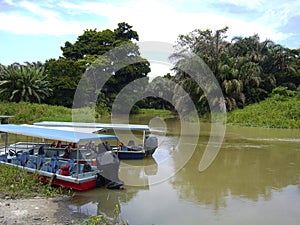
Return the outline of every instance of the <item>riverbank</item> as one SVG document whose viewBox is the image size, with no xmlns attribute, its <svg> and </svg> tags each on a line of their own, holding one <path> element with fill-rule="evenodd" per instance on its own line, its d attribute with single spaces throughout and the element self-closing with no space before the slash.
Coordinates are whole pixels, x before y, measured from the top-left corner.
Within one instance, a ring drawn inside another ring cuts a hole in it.
<svg viewBox="0 0 300 225">
<path fill-rule="evenodd" d="M 263 101 L 253 104 L 249 105 L 242 109 L 237 109 L 227 113 L 227 123 L 234 125 L 241 126 L 261 127 L 272 128 L 285 128 L 300 129 L 300 89 L 296 91 L 290 91 L 284 88 L 281 88 L 280 91 L 273 93 L 273 95 Z"/>
<path fill-rule="evenodd" d="M 54 187 L 47 183 L 38 182 L 37 176 L 39 175 L 30 173 L 17 167 L 0 164 L 0 224 L 14 225 L 41 224 L 49 225 L 52 224 L 62 225 L 75 224 L 89 225 L 106 224 L 124 224 L 119 222 L 115 223 L 101 215 L 97 216 L 89 216 L 83 213 L 77 212 L 73 212 L 68 206 L 69 202 L 74 194 L 73 190 L 61 187 Z"/>
<path fill-rule="evenodd" d="M 73 216 L 67 207 L 66 202 L 71 197 L 71 192 L 58 188 L 52 187 L 48 184 L 44 184 L 36 180 L 36 174 L 31 174 L 16 167 L 0 164 L 0 224 L 27 224 L 72 224 L 72 218 Z"/>
<path fill-rule="evenodd" d="M 300 89 L 293 91 L 288 90 L 285 88 L 278 88 L 271 96 L 263 101 L 249 105 L 241 109 L 237 109 L 227 113 L 227 123 L 232 125 L 243 126 L 277 128 L 289 128 L 300 129 Z M 11 115 L 15 116 L 8 121 L 11 123 L 20 124 L 25 123 L 29 124 L 40 121 L 72 121 L 72 109 L 67 108 L 60 106 L 53 106 L 42 104 L 34 104 L 22 102 L 20 103 L 15 103 L 1 102 L 0 115 Z M 170 111 L 166 110 L 146 109 L 140 109 L 138 114 L 134 116 L 148 117 L 151 116 L 166 117 L 174 115 Z M 96 121 L 109 120 L 109 115 L 104 116 L 98 112 L 95 116 Z M 86 118 L 87 110 L 92 110 L 87 108 L 85 109 L 80 109 L 78 115 L 82 115 L 82 123 Z M 208 114 L 199 119 L 202 121 L 210 121 Z"/>
<path fill-rule="evenodd" d="M 48 198 L 38 197 L 22 199 L 0 199 L 0 224 L 7 225 L 15 224 L 22 225 L 34 224 L 35 225 L 39 224 L 52 225 L 56 224 L 57 225 L 76 224 L 78 222 L 79 216 L 76 217 L 67 206 L 68 197 L 58 196 L 60 197 L 54 197 Z"/>
</svg>

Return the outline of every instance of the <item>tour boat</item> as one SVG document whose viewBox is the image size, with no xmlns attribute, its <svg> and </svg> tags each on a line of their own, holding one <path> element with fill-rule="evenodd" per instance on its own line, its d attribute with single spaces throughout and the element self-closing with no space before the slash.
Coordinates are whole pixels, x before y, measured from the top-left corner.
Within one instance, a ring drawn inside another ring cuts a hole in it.
<svg viewBox="0 0 300 225">
<path fill-rule="evenodd" d="M 142 143 L 136 144 L 134 140 L 128 140 L 128 144 L 122 147 L 116 146 L 110 146 L 107 150 L 113 151 L 118 155 L 119 159 L 142 159 L 145 157 L 153 155 L 158 146 L 158 142 L 157 137 L 151 134 L 146 136 L 146 132 L 150 133 L 150 129 L 148 125 L 134 124 L 119 124 L 97 123 L 92 123 L 70 122 L 64 122 L 46 121 L 40 122 L 34 123 L 35 126 L 39 126 L 51 128 L 55 128 L 65 130 L 71 129 L 76 130 L 87 132 L 105 132 L 113 130 L 114 131 L 135 131 L 142 132 Z"/>
<path fill-rule="evenodd" d="M 57 129 L 26 125 L 2 124 L 0 128 L 1 137 L 0 142 L 5 142 L 4 146 L 0 146 L 1 151 L 0 158 L 0 163 L 11 166 L 15 166 L 33 173 L 37 172 L 40 179 L 45 182 L 49 182 L 54 185 L 62 186 L 82 191 L 105 185 L 109 188 L 120 188 L 124 183 L 118 179 L 119 167 L 119 160 L 116 154 L 111 151 L 100 151 L 99 146 L 103 146 L 103 143 L 113 142 L 118 143 L 118 137 L 114 135 L 97 134 L 82 132 L 61 130 Z M 65 143 L 76 143 L 77 148 L 70 150 L 67 159 L 63 154 L 65 150 L 63 145 L 58 148 L 49 144 L 54 141 Z M 8 142 L 17 137 L 23 140 L 27 137 L 27 141 L 15 142 L 13 145 Z M 93 154 L 91 153 L 92 149 L 86 148 L 90 142 L 94 144 Z M 39 139 L 39 141 L 28 141 L 33 140 Z"/>
</svg>

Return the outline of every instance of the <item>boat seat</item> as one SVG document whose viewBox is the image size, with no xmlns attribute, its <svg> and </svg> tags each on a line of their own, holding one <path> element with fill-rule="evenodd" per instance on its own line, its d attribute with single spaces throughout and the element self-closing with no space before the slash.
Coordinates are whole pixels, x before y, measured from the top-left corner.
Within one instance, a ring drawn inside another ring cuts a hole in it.
<svg viewBox="0 0 300 225">
<path fill-rule="evenodd" d="M 34 155 L 34 149 L 30 149 L 29 151 L 29 155 Z"/>
<path fill-rule="evenodd" d="M 12 164 L 17 165 L 21 165 L 21 163 L 20 156 L 15 156 L 17 157 L 13 157 L 12 160 Z"/>
<path fill-rule="evenodd" d="M 32 155 L 29 155 L 29 158 L 26 164 L 26 167 L 34 169 L 38 168 L 37 167 L 37 157 Z"/>
<path fill-rule="evenodd" d="M 45 162 L 45 164 L 44 162 L 40 168 L 40 170 L 47 172 L 48 172 L 48 168 L 50 164 L 49 162 Z"/>
<path fill-rule="evenodd" d="M 56 173 L 57 171 L 58 169 L 59 171 L 59 160 L 57 156 L 53 156 L 55 157 L 52 157 L 50 162 L 49 169 L 50 171 L 48 172 Z"/>
<path fill-rule="evenodd" d="M 0 161 L 5 162 L 7 162 L 7 154 L 4 154 L 0 156 Z"/>
<path fill-rule="evenodd" d="M 44 155 L 38 155 L 36 158 L 36 169 L 40 169 L 43 164 L 45 159 Z"/>
<path fill-rule="evenodd" d="M 129 140 L 129 141 L 127 145 L 128 146 L 134 146 L 135 144 L 134 140 Z"/>
<path fill-rule="evenodd" d="M 29 152 L 23 152 L 20 158 L 21 166 L 26 166 L 26 164 L 29 159 Z"/>
<path fill-rule="evenodd" d="M 36 164 L 31 160 L 30 160 L 26 163 L 26 167 L 33 169 L 36 169 Z"/>
<path fill-rule="evenodd" d="M 42 157 L 42 163 L 40 169 L 40 170 L 48 172 L 51 172 L 51 164 L 50 166 L 51 162 L 51 158 Z"/>
<path fill-rule="evenodd" d="M 83 167 L 84 165 L 83 164 L 79 164 L 75 163 L 74 165 L 70 170 L 70 174 L 72 175 L 76 175 L 77 173 L 77 169 L 79 166 L 79 169 L 78 174 L 82 174 L 83 172 Z"/>
<path fill-rule="evenodd" d="M 44 147 L 45 146 L 41 145 L 38 150 L 38 155 L 45 155 Z"/>
</svg>

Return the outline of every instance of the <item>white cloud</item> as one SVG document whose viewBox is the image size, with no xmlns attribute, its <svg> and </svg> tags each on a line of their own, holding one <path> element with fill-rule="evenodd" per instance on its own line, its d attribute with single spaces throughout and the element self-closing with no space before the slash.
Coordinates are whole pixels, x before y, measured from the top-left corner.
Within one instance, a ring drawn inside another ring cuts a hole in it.
<svg viewBox="0 0 300 225">
<path fill-rule="evenodd" d="M 75 21 L 64 21 L 57 18 L 45 18 L 38 20 L 29 16 L 9 14 L 0 14 L 0 21 L 9 21 L 9 23 L 0 23 L 0 30 L 4 30 L 9 31 L 13 33 L 20 34 L 34 34 L 32 35 L 46 34 L 56 36 L 70 34 L 78 33 L 78 31 L 84 29 L 81 24 Z"/>
<path fill-rule="evenodd" d="M 47 1 L 42 3 L 23 1 L 16 5 L 16 11 L 4 12 L 0 13 L 0 21 L 9 21 L 6 23 L 0 23 L 0 30 L 5 30 L 20 34 L 38 34 L 61 35 L 70 34 L 79 35 L 87 28 L 110 29 L 116 28 L 118 22 L 128 22 L 139 34 L 141 41 L 162 41 L 174 43 L 179 34 L 185 34 L 195 29 L 205 29 L 209 28 L 215 30 L 229 25 L 228 36 L 249 36 L 258 33 L 261 39 L 269 38 L 275 41 L 282 40 L 292 35 L 291 33 L 283 33 L 277 30 L 282 26 L 285 25 L 290 18 L 299 14 L 300 1 L 291 1 L 288 3 L 280 3 L 281 1 L 270 2 L 265 0 L 218 0 L 222 3 L 229 3 L 239 7 L 243 7 L 254 11 L 260 14 L 255 20 L 251 21 L 227 14 L 223 15 L 214 11 L 207 0 L 200 3 L 207 6 L 196 10 L 186 8 L 184 10 L 176 6 L 176 1 L 172 3 L 156 0 L 152 1 L 140 0 L 129 0 L 131 1 L 111 2 L 82 1 L 75 3 L 66 1 L 62 2 L 54 2 L 51 4 Z M 6 0 L 7 3 L 14 4 L 13 1 Z M 190 5 L 197 5 L 196 1 Z"/>
<path fill-rule="evenodd" d="M 132 0 L 132 1 L 113 3 L 106 3 L 84 2 L 79 5 L 67 2 L 61 3 L 60 6 L 70 10 L 77 10 L 77 11 L 106 17 L 110 22 L 110 28 L 114 28 L 118 22 L 125 21 L 134 26 L 134 29 L 137 30 L 140 36 L 140 40 L 145 41 L 164 41 L 174 43 L 179 34 L 185 34 L 197 28 L 201 29 L 205 29 L 209 28 L 214 30 L 229 26 L 229 30 L 227 34 L 231 37 L 236 36 L 249 36 L 258 33 L 262 39 L 270 38 L 275 41 L 283 40 L 292 34 L 282 33 L 276 29 L 285 24 L 292 15 L 298 14 L 297 7 L 300 3 L 294 2 L 292 6 L 288 4 L 275 4 L 273 6 L 265 0 L 241 0 L 221 0 L 220 2 L 233 4 L 237 6 L 262 12 L 261 16 L 253 21 L 242 20 L 241 18 L 231 17 L 227 15 L 221 15 L 214 12 L 208 7 L 201 7 L 205 10 L 190 13 L 176 8 L 175 5 L 158 1 Z"/>
<path fill-rule="evenodd" d="M 14 4 L 13 0 L 4 0 L 4 4 L 5 3 L 9 5 L 14 5 Z"/>
<path fill-rule="evenodd" d="M 155 77 L 159 76 L 163 76 L 169 73 L 172 75 L 174 75 L 174 72 L 172 70 L 172 65 L 168 65 L 164 63 L 158 62 L 150 61 L 150 65 L 151 71 L 148 75 L 148 76 L 150 79 L 151 82 Z"/>
<path fill-rule="evenodd" d="M 259 9 L 263 8 L 263 0 L 219 0 L 220 3 L 227 3 L 232 4 L 236 6 L 243 7 L 245 7 L 249 9 Z"/>
<path fill-rule="evenodd" d="M 19 7 L 20 7 L 27 10 L 28 11 L 34 14 L 41 16 L 45 18 L 57 18 L 58 16 L 58 14 L 54 11 L 45 9 L 37 4 L 32 3 L 27 1 L 23 1 L 19 3 Z"/>
</svg>

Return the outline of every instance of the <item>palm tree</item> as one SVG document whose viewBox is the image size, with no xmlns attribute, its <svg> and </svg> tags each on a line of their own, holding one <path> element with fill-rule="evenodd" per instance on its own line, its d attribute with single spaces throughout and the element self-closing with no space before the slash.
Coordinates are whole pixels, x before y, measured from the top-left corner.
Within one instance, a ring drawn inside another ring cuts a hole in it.
<svg viewBox="0 0 300 225">
<path fill-rule="evenodd" d="M 247 38 L 236 37 L 232 39 L 232 44 L 229 51 L 231 56 L 236 58 L 236 63 L 234 66 L 238 72 L 238 78 L 242 81 L 243 87 L 243 92 L 245 96 L 245 104 L 253 103 L 265 99 L 275 86 L 276 82 L 270 68 L 272 63 L 274 62 L 273 55 L 271 49 L 275 45 L 271 40 L 267 40 L 260 42 L 258 34 Z"/>
<path fill-rule="evenodd" d="M 219 67 L 222 62 L 222 54 L 228 47 L 229 43 L 225 41 L 225 34 L 228 28 L 229 27 L 224 28 L 213 32 L 209 29 L 205 30 L 201 30 L 197 29 L 191 32 L 187 35 L 180 35 L 179 37 L 177 46 L 184 50 L 174 53 L 170 58 L 176 62 L 174 70 L 176 70 L 176 75 L 174 79 L 175 82 L 178 83 L 178 91 L 180 85 L 188 93 L 195 104 L 200 114 L 202 114 L 209 111 L 209 106 L 204 92 L 196 82 L 187 74 L 179 69 L 182 63 L 188 72 L 189 63 L 185 60 L 185 55 L 189 55 L 188 52 L 191 52 L 196 55 L 200 57 L 210 69 L 217 79 L 220 75 Z M 209 86 L 211 82 L 206 80 L 196 81 L 206 86 L 206 92 L 210 92 Z M 198 77 L 203 80 L 203 74 L 205 74 L 205 71 L 200 71 L 206 67 L 199 66 L 199 74 L 204 73 Z M 196 71 L 196 65 L 191 64 L 190 66 Z M 196 59 L 196 63 L 202 64 L 203 63 Z M 210 90 L 213 90 L 212 86 Z M 177 99 L 184 99 L 183 97 L 181 98 Z M 216 104 L 215 102 L 213 103 L 210 104 Z"/>
<path fill-rule="evenodd" d="M 229 56 L 230 55 L 226 52 L 225 51 L 222 55 L 221 59 L 222 59 L 219 64 L 219 76 L 217 77 L 222 89 L 224 97 L 227 110 L 230 111 L 234 109 L 239 107 L 240 105 L 244 105 L 245 101 L 245 97 L 243 93 L 243 88 L 244 86 L 240 76 L 239 75 L 239 71 L 237 67 L 236 67 L 238 60 L 234 58 Z"/>
<path fill-rule="evenodd" d="M 23 65 L 16 63 L 6 67 L 1 65 L 0 76 L 0 95 L 10 101 L 15 102 L 25 101 L 30 102 L 36 102 L 41 103 L 44 99 L 52 94 L 52 90 L 49 86 L 50 84 L 45 73 L 45 68 L 39 64 L 31 64 Z"/>
</svg>

